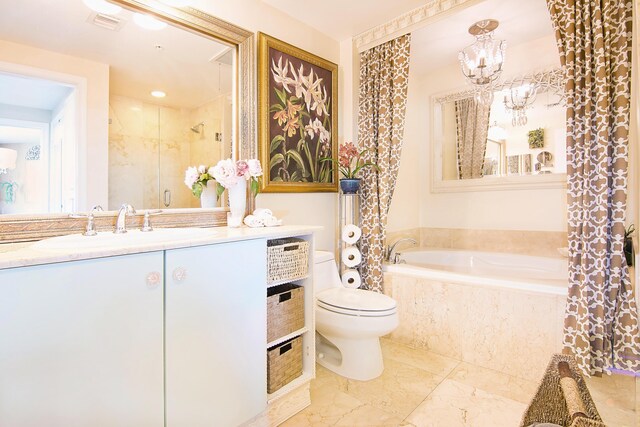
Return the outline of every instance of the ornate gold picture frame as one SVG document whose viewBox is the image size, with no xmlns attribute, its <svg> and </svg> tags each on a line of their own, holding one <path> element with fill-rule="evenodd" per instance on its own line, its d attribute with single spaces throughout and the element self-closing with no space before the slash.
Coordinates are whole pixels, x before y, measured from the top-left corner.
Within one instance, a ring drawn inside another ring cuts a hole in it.
<svg viewBox="0 0 640 427">
<path fill-rule="evenodd" d="M 258 127 L 259 152 L 264 172 L 261 188 L 262 192 L 337 192 L 338 180 L 338 171 L 331 162 L 321 160 L 325 158 L 337 159 L 338 69 L 336 64 L 260 32 L 258 38 Z"/>
</svg>

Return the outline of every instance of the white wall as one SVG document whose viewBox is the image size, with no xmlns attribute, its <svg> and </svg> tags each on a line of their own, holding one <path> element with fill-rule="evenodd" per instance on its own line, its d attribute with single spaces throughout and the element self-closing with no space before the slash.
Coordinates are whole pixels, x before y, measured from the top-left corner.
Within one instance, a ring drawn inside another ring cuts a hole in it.
<svg viewBox="0 0 640 427">
<path fill-rule="evenodd" d="M 431 177 L 431 154 L 430 97 L 445 92 L 453 92 L 467 88 L 457 62 L 429 73 L 410 67 L 408 102 L 404 144 L 398 183 L 391 208 L 388 229 L 394 231 L 417 227 L 557 231 L 566 231 L 566 189 L 548 189 L 505 191 L 482 191 L 458 193 L 432 193 L 430 189 Z M 560 66 L 554 35 L 516 46 L 510 45 L 503 79 L 531 71 L 539 71 Z"/>
<path fill-rule="evenodd" d="M 109 70 L 108 65 L 15 43 L 0 40 L 0 70 L 26 75 L 36 76 L 65 83 L 84 85 L 84 99 L 80 99 L 80 103 L 86 103 L 86 129 L 81 130 L 79 145 L 81 146 L 79 154 L 84 161 L 79 163 L 85 166 L 80 170 L 79 191 L 79 209 L 96 204 L 107 205 L 108 197 L 107 191 L 108 163 L 108 144 L 107 140 L 108 130 Z M 85 111 L 81 104 L 78 111 Z M 91 192 L 87 192 L 86 188 L 92 188 Z"/>
<path fill-rule="evenodd" d="M 194 7 L 254 32 L 263 32 L 335 63 L 340 63 L 340 44 L 336 41 L 259 0 L 212 1 L 208 0 L 195 1 Z M 321 225 L 325 229 L 316 235 L 316 249 L 334 250 L 335 245 L 335 230 L 337 222 L 337 193 L 288 193 L 276 194 L 271 193 L 257 195 L 256 206 L 269 208 L 287 224 Z M 344 129 L 344 119 L 342 115 L 339 119 L 339 141 L 343 141 Z M 344 76 L 344 69 L 339 69 L 339 80 L 349 79 L 350 71 Z M 342 83 L 339 81 L 339 94 L 343 95 Z M 339 110 L 344 112 L 343 103 L 339 103 Z"/>
</svg>

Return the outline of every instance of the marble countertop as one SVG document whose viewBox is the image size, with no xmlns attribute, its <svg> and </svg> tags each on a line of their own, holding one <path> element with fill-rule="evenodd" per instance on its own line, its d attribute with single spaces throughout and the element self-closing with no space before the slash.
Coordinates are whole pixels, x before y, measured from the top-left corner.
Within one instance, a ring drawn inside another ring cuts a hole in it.
<svg viewBox="0 0 640 427">
<path fill-rule="evenodd" d="M 255 239 L 273 239 L 313 233 L 323 228 L 319 226 L 288 226 L 253 228 L 244 226 L 239 228 L 221 227 L 215 227 L 216 235 L 200 238 L 169 242 L 132 245 L 125 247 L 117 247 L 81 250 L 75 249 L 46 249 L 35 247 L 35 242 L 0 244 L 0 269 L 64 262 L 87 259 L 156 251 L 214 244 Z"/>
</svg>

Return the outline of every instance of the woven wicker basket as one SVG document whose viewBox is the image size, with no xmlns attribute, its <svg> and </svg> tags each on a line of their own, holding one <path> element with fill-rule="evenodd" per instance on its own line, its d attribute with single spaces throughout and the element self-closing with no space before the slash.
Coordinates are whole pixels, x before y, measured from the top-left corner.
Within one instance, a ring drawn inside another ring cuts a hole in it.
<svg viewBox="0 0 640 427">
<path fill-rule="evenodd" d="M 568 427 L 606 427 L 599 414 L 583 378 L 573 358 L 567 355 L 556 354 L 552 357 L 542 380 L 535 395 L 525 413 L 521 423 L 521 427 L 526 427 L 542 423 L 551 423 Z M 572 419 L 561 385 L 558 367 L 558 362 L 565 362 L 569 365 L 572 376 L 577 385 L 580 398 L 585 409 L 585 417 L 579 417 Z"/>
<path fill-rule="evenodd" d="M 267 390 L 269 394 L 273 393 L 301 375 L 302 375 L 302 337 L 299 336 L 267 350 Z"/>
<path fill-rule="evenodd" d="M 285 336 L 304 327 L 304 287 L 293 284 L 284 284 L 269 288 L 267 292 L 267 341 L 271 342 L 277 339 Z"/>
<path fill-rule="evenodd" d="M 267 241 L 267 247 L 268 282 L 271 283 L 283 280 L 294 280 L 306 276 L 308 271 L 309 242 L 298 238 L 288 238 L 284 239 L 275 239 Z"/>
</svg>

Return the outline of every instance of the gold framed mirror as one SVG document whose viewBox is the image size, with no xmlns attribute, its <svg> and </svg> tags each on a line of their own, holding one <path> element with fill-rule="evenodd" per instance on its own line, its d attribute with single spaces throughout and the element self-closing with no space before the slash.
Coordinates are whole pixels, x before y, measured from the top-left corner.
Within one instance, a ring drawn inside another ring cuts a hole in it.
<svg viewBox="0 0 640 427">
<path fill-rule="evenodd" d="M 213 132 L 206 122 L 202 125 L 203 120 L 187 120 L 188 126 L 183 126 L 183 132 L 195 136 L 210 132 L 215 137 L 231 141 L 230 155 L 236 158 L 254 158 L 258 155 L 255 143 L 256 127 L 255 42 L 253 33 L 203 12 L 189 7 L 176 8 L 155 0 L 108 0 L 112 4 L 120 6 L 128 13 L 139 13 L 151 17 L 198 38 L 227 46 L 234 58 L 230 65 L 233 102 L 228 126 L 221 132 Z M 83 227 L 84 221 L 68 218 L 70 213 L 87 211 L 96 203 L 108 209 L 118 209 L 111 197 L 105 202 L 106 187 L 98 189 L 97 193 L 103 195 L 94 200 L 91 196 L 92 187 L 96 174 L 105 183 L 105 172 L 106 157 L 113 157 L 106 136 L 98 150 L 81 146 L 76 154 L 79 158 L 100 159 L 102 167 L 93 168 L 91 164 L 75 167 L 78 178 L 77 188 L 85 195 L 78 196 L 72 208 L 56 210 L 49 213 L 29 209 L 23 214 L 0 215 L 0 242 L 26 241 L 73 232 Z M 226 221 L 226 208 L 220 207 L 211 209 L 193 208 L 187 204 L 175 209 L 171 206 L 143 206 L 135 206 L 140 209 L 160 207 L 164 211 L 159 222 L 168 225 L 198 225 L 207 226 L 224 225 Z M 20 22 L 20 20 L 35 19 L 55 21 L 62 7 L 48 12 L 44 8 L 45 0 L 28 0 L 31 6 L 26 2 L 0 7 L 8 18 L 14 20 L 17 27 L 35 28 L 34 22 Z M 9 33 L 9 26 L 4 26 L 0 33 L 0 43 L 11 46 L 19 56 L 28 57 L 21 47 L 42 51 L 47 50 L 30 38 L 23 39 Z M 31 63 L 27 60 L 12 65 L 10 54 L 0 55 L 0 73 L 27 71 L 38 67 L 38 63 Z M 90 104 L 94 89 L 90 79 L 81 77 L 77 79 L 80 92 L 79 98 Z M 107 45 L 95 44 L 92 48 L 96 52 L 106 48 L 121 49 L 128 43 L 114 42 Z M 85 120 L 85 129 L 104 129 L 109 125 L 100 121 Z M 72 55 L 74 46 L 61 46 L 54 54 Z M 107 227 L 113 215 L 108 212 L 97 216 Z M 70 75 L 56 65 L 51 67 L 61 78 Z M 113 109 L 102 105 L 113 124 Z M 118 67 L 107 65 L 107 72 L 118 73 Z M 218 85 L 224 85 L 224 80 L 218 72 Z M 173 178 L 176 184 L 185 187 L 181 179 Z M 62 25 L 57 32 L 71 31 Z M 75 37 L 79 44 L 84 37 L 80 34 Z M 93 141 L 92 135 L 87 133 L 85 139 Z M 191 75 L 185 74 L 184 81 L 189 80 Z M 92 15 L 94 19 L 101 14 L 97 13 Z M 88 19 L 82 24 L 89 25 Z M 131 201 L 123 199 L 120 203 Z M 184 176 L 184 169 L 179 172 Z M 55 34 L 49 37 L 55 39 Z"/>
</svg>

